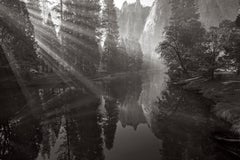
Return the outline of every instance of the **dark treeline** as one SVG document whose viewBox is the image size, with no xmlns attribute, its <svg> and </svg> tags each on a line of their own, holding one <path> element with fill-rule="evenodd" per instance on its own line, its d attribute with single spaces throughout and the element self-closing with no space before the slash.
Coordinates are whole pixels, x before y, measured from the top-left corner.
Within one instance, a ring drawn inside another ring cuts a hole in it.
<svg viewBox="0 0 240 160">
<path fill-rule="evenodd" d="M 33 25 L 30 21 L 29 16 L 25 3 L 18 1 L 14 1 L 2 0 L 0 1 L 1 9 L 0 26 L 0 30 L 1 30 L 0 34 L 1 58 L 1 71 L 3 71 L 10 67 L 11 67 L 18 78 L 22 78 L 29 79 L 31 78 L 30 74 L 31 70 L 36 69 L 38 65 L 38 60 L 36 52 L 36 45 L 34 37 Z M 6 76 L 5 74 L 0 76 Z M 6 61 L 7 58 L 8 64 Z"/>
<path fill-rule="evenodd" d="M 218 71 L 235 71 L 239 75 L 240 71 L 239 48 L 240 29 L 239 26 L 239 16 L 235 21 L 225 20 L 217 27 L 211 27 L 206 30 L 199 20 L 199 15 L 197 5 L 195 1 L 189 0 L 184 0 L 182 1 L 178 0 L 176 1 L 171 1 L 172 9 L 172 14 L 169 26 L 165 28 L 165 33 L 166 37 L 164 41 L 160 43 L 156 50 L 165 60 L 166 63 L 169 68 L 170 77 L 175 78 L 194 76 L 204 76 L 213 79 L 214 77 L 214 73 Z"/>
</svg>

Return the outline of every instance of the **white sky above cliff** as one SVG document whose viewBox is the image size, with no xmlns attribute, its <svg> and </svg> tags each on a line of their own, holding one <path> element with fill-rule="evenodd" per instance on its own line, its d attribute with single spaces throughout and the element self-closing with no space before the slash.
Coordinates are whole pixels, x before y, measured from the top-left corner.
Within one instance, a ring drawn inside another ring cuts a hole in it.
<svg viewBox="0 0 240 160">
<path fill-rule="evenodd" d="M 133 3 L 137 0 L 114 0 L 116 7 L 121 8 L 123 3 L 126 1 L 129 3 Z M 151 6 L 154 1 L 155 0 L 141 0 L 142 5 L 147 6 Z"/>
</svg>

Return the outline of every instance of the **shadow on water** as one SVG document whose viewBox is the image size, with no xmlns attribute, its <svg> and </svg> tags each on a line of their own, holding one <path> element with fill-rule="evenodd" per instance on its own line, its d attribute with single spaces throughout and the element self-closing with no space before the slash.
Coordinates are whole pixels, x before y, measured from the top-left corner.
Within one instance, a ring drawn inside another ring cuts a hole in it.
<svg viewBox="0 0 240 160">
<path fill-rule="evenodd" d="M 209 109 L 210 103 L 198 95 L 192 94 L 175 87 L 167 84 L 162 71 L 151 71 L 145 77 L 138 74 L 133 74 L 126 77 L 109 80 L 105 80 L 99 83 L 104 91 L 101 101 L 89 93 L 83 88 L 77 88 L 65 85 L 53 86 L 46 88 L 29 88 L 30 92 L 34 95 L 36 106 L 29 106 L 22 93 L 20 88 L 2 90 L 1 95 L 1 128 L 0 132 L 1 138 L 0 159 L 13 160 L 28 160 L 32 159 L 39 160 L 71 160 L 75 159 L 98 160 L 102 159 L 113 160 L 123 159 L 127 160 L 133 159 L 146 160 L 144 159 L 187 160 L 197 159 L 215 160 L 234 159 L 231 156 L 219 149 L 218 144 L 212 140 L 212 133 L 227 127 L 227 125 L 213 117 Z"/>
<path fill-rule="evenodd" d="M 157 101 L 158 108 L 158 112 L 152 114 L 152 125 L 151 127 L 153 132 L 158 138 L 162 140 L 162 147 L 160 151 L 162 159 L 173 159 L 180 160 L 201 159 L 212 160 L 219 159 L 230 159 L 229 155 L 222 153 L 214 142 L 212 138 L 212 133 L 217 130 L 221 130 L 228 126 L 214 117 L 213 117 L 209 109 L 211 104 L 208 100 L 202 98 L 201 96 L 189 93 L 182 90 L 173 86 L 168 86 L 168 89 L 162 93 L 162 97 Z"/>
</svg>

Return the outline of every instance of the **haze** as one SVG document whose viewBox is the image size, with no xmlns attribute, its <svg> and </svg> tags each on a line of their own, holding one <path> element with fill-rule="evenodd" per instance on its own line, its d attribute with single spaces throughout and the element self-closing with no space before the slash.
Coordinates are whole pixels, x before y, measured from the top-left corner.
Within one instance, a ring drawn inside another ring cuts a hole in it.
<svg viewBox="0 0 240 160">
<path fill-rule="evenodd" d="M 154 1 L 155 0 L 141 0 L 142 5 L 147 6 L 151 6 Z M 121 8 L 122 6 L 122 5 L 126 0 L 114 0 L 116 7 Z M 128 4 L 129 3 L 133 3 L 137 1 L 135 0 L 127 0 Z"/>
</svg>

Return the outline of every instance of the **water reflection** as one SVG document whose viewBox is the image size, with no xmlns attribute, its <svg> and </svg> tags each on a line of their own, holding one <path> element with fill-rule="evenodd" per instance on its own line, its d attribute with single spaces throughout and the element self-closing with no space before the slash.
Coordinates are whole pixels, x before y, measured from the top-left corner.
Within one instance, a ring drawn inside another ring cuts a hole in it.
<svg viewBox="0 0 240 160">
<path fill-rule="evenodd" d="M 17 121 L 13 121 L 12 119 L 19 110 L 26 109 L 31 109 L 25 104 L 27 103 L 24 96 L 19 88 L 8 90 L 10 89 L 1 89 L 1 96 L 0 94 L 1 99 L 0 132 L 0 159 L 8 160 L 19 159 L 24 159 L 31 160 L 35 159 L 39 151 L 39 145 L 42 140 L 42 134 L 40 130 L 41 128 L 40 121 L 33 116 L 35 115 L 30 114 L 23 118 L 22 121 L 24 123 L 20 123 Z"/>
<path fill-rule="evenodd" d="M 202 98 L 198 95 L 191 94 L 184 91 L 180 89 L 170 85 L 167 90 L 163 92 L 162 97 L 156 104 L 158 105 L 158 112 L 153 114 L 151 125 L 153 133 L 163 142 L 161 150 L 162 159 L 167 160 L 174 159 L 178 160 L 207 159 L 211 160 L 220 159 L 228 159 L 225 157 L 217 150 L 217 147 L 214 143 L 211 138 L 211 133 L 219 127 L 224 125 L 219 122 L 215 120 L 210 114 L 209 107 L 210 103 Z"/>
<path fill-rule="evenodd" d="M 104 90 L 101 100 L 87 92 L 84 88 L 77 88 L 66 85 L 62 85 L 29 89 L 35 101 L 36 106 L 29 106 L 25 100 L 20 88 L 9 89 L 1 91 L 1 128 L 0 132 L 1 138 L 0 159 L 47 160 L 71 160 L 75 159 L 100 160 L 137 159 L 141 160 L 150 159 L 152 160 L 163 159 L 167 160 L 172 159 L 182 160 L 203 159 L 215 160 L 224 159 L 229 159 L 229 156 L 219 150 L 218 146 L 211 140 L 211 133 L 226 125 L 212 117 L 209 111 L 209 103 L 197 95 L 192 94 L 170 85 L 165 82 L 166 78 L 161 71 L 150 71 L 147 76 L 143 77 L 139 74 L 134 74 L 119 78 L 98 82 Z"/>
</svg>

